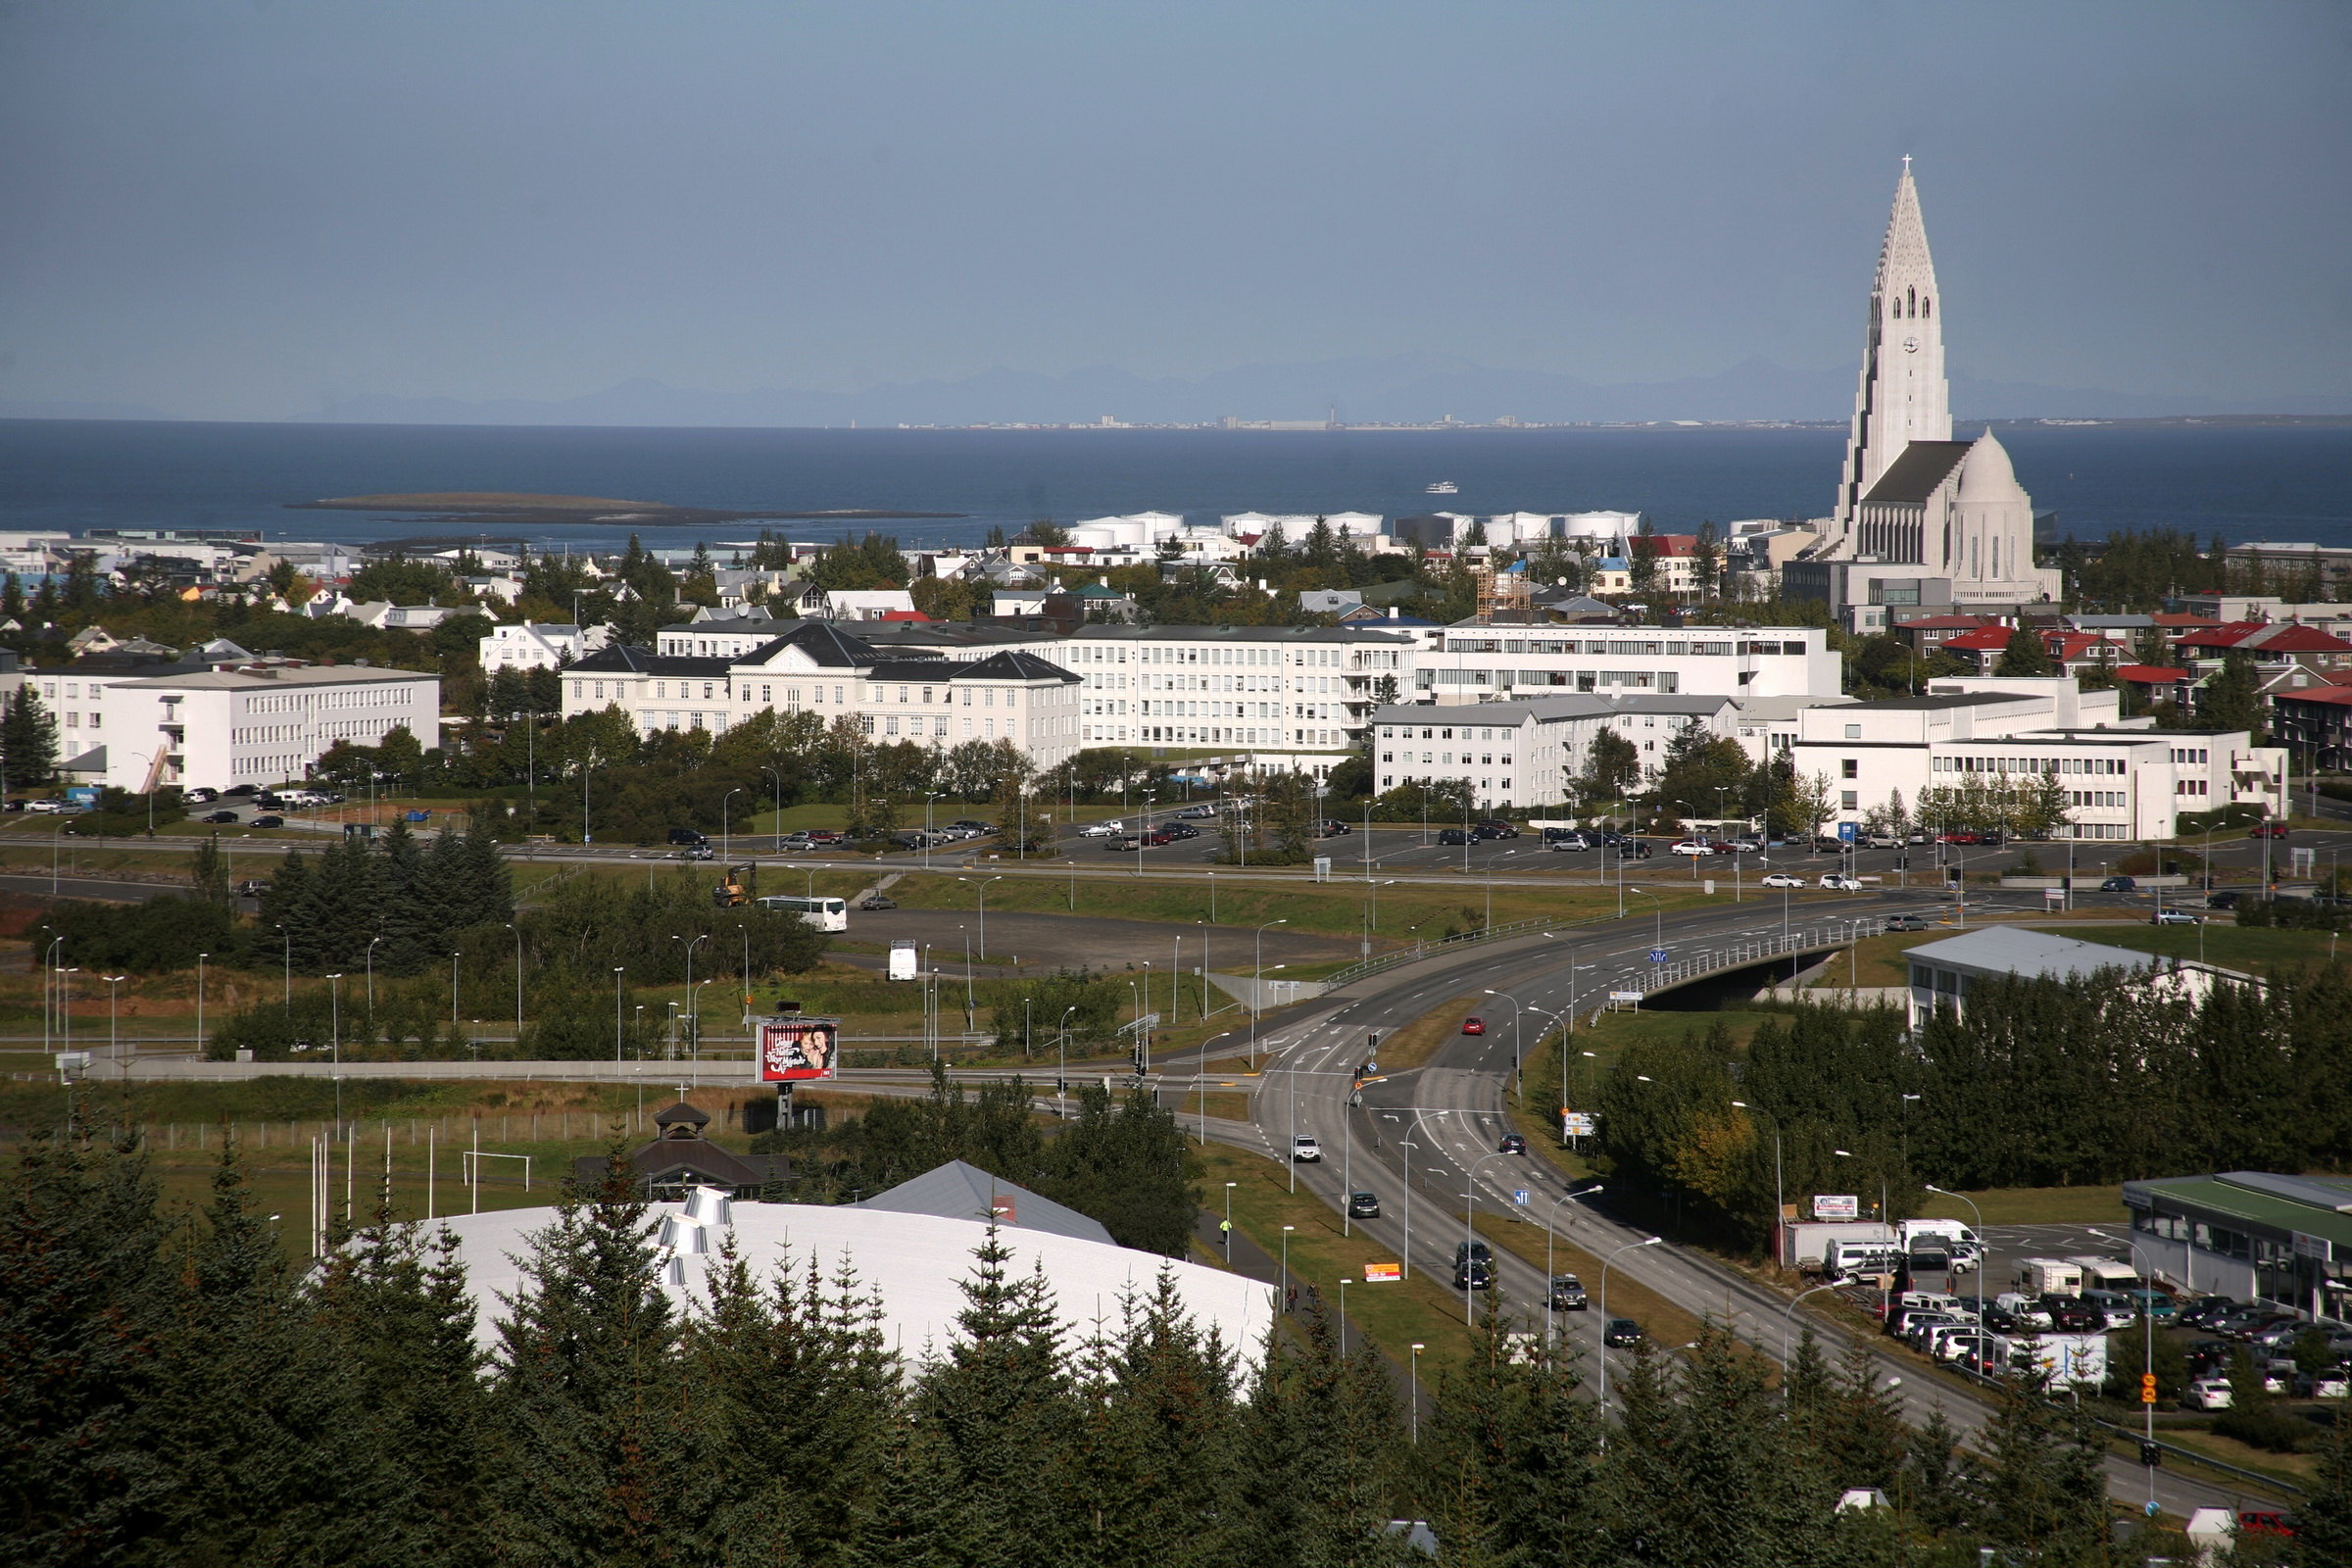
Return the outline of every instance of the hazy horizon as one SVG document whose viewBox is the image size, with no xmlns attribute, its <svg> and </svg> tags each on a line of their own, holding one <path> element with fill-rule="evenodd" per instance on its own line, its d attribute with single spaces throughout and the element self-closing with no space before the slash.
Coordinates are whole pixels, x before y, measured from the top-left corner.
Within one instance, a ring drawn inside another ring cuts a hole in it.
<svg viewBox="0 0 2352 1568">
<path fill-rule="evenodd" d="M 1205 4 L 1177 10 L 716 3 L 688 12 L 590 3 L 274 7 L 197 0 L 0 13 L 0 409 L 226 419 L 490 417 L 498 407 L 642 416 L 909 419 L 1151 418 L 1153 398 L 1190 418 L 1436 418 L 1840 417 L 1850 397 L 1864 300 L 1901 156 L 1915 156 L 1962 416 L 2352 411 L 2352 14 L 2337 6 L 1596 7 Z"/>
</svg>

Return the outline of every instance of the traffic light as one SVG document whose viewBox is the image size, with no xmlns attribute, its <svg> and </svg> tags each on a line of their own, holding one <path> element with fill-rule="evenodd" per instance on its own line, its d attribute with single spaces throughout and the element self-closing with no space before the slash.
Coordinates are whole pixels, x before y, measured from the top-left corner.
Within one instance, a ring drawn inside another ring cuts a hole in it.
<svg viewBox="0 0 2352 1568">
<path fill-rule="evenodd" d="M 2160 1445 L 2147 1441 L 2142 1441 L 2139 1446 L 2141 1464 L 2150 1468 L 2160 1467 L 2162 1452 Z"/>
<path fill-rule="evenodd" d="M 2157 1402 L 2157 1379 L 2153 1373 L 2143 1373 L 2140 1379 L 2140 1400 L 2143 1404 L 2152 1405 Z"/>
</svg>

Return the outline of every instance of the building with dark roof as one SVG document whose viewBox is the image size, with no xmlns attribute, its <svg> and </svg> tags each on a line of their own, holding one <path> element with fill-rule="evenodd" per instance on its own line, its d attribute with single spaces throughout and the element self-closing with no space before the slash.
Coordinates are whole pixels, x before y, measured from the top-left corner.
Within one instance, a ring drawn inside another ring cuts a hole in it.
<svg viewBox="0 0 2352 1568">
<path fill-rule="evenodd" d="M 793 1179 L 788 1160 L 781 1154 L 742 1155 L 709 1141 L 704 1132 L 711 1116 L 682 1100 L 656 1114 L 657 1137 L 631 1152 L 627 1159 L 641 1190 L 654 1199 L 678 1199 L 695 1186 L 717 1187 L 739 1197 L 772 1196 Z M 574 1179 L 584 1187 L 602 1182 L 610 1164 L 606 1156 L 585 1156 L 573 1160 Z"/>
<path fill-rule="evenodd" d="M 2132 1213 L 2132 1240 L 2147 1270 L 2184 1290 L 2275 1303 L 2303 1315 L 2342 1323 L 2352 1319 L 2352 1178 L 2237 1171 L 2206 1176 L 2188 1176 L 2125 1182 L 2122 1199 Z"/>
</svg>

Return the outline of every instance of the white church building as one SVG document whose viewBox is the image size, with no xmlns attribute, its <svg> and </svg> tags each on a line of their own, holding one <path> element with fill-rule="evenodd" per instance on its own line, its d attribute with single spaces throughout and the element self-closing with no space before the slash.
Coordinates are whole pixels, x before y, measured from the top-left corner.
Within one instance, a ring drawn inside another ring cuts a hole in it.
<svg viewBox="0 0 2352 1568">
<path fill-rule="evenodd" d="M 1974 440 L 1954 440 L 1942 337 L 1944 316 L 1910 165 L 1906 157 L 1871 292 L 1860 381 L 1836 503 L 1820 548 L 1784 567 L 1785 590 L 1793 597 L 1827 598 L 1836 612 L 1853 605 L 2013 605 L 2054 599 L 2060 590 L 2059 571 L 2033 564 L 2033 500 L 2017 480 L 2007 453 L 1988 430 Z"/>
</svg>

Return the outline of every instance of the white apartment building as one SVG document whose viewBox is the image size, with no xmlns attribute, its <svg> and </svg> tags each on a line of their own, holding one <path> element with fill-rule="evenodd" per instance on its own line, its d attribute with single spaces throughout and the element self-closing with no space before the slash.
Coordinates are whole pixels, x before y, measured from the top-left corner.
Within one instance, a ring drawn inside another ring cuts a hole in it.
<svg viewBox="0 0 2352 1568">
<path fill-rule="evenodd" d="M 578 625 L 564 623 L 497 624 L 490 635 L 479 640 L 479 663 L 486 674 L 495 674 L 502 666 L 518 669 L 559 668 L 585 656 L 590 650 L 589 638 Z"/>
<path fill-rule="evenodd" d="M 1933 681 L 1924 696 L 1807 709 L 1798 714 L 1799 734 L 1788 755 L 1799 777 L 1827 779 L 1838 822 L 1860 822 L 1898 791 L 1913 814 L 1923 790 L 1959 786 L 1966 780 L 2051 778 L 2069 794 L 2069 824 L 2057 836 L 2091 841 L 2168 840 L 2176 836 L 2178 813 L 2247 803 L 2281 814 L 2289 785 L 2285 749 L 2253 746 L 2247 733 L 2157 731 L 2148 720 L 2122 718 L 2116 692 L 2082 692 L 2073 679 L 1973 677 Z"/>
<path fill-rule="evenodd" d="M 1376 792 L 1412 782 L 1467 782 L 1475 806 L 1487 810 L 1546 805 L 1567 799 L 1567 779 L 1584 769 L 1594 738 L 1603 728 L 1619 731 L 1640 750 L 1645 774 L 1655 775 L 1675 735 L 1694 721 L 1721 738 L 1736 728 L 1738 708 L 1728 697 L 1564 696 L 1491 703 L 1472 709 L 1397 704 L 1377 709 L 1372 718 Z"/>
<path fill-rule="evenodd" d="M 143 794 L 164 784 L 222 789 L 241 784 L 269 785 L 304 779 L 309 768 L 338 740 L 365 747 L 377 747 L 392 729 L 405 726 L 426 749 L 439 745 L 439 678 L 421 672 L 356 666 L 289 666 L 88 681 L 82 714 L 81 743 L 105 746 L 102 783 Z M 72 757 L 77 748 L 62 736 L 61 755 Z"/>
<path fill-rule="evenodd" d="M 1049 639 L 1035 651 L 1076 672 L 1084 682 L 1084 728 L 1086 745 L 1225 746 L 1306 751 L 1343 751 L 1357 742 L 1376 705 L 1411 691 L 1416 648 L 1407 635 L 1364 627 L 1145 626 L 1087 625 L 1065 641 Z"/>
<path fill-rule="evenodd" d="M 976 651 L 980 657 L 951 658 L 928 652 L 886 652 L 833 622 L 781 622 L 784 632 L 738 656 L 669 656 L 627 647 L 611 647 L 570 666 L 563 684 L 565 716 L 618 707 L 642 735 L 700 729 L 716 734 L 769 710 L 854 715 L 877 744 L 915 741 L 945 749 L 969 741 L 1012 740 L 1042 769 L 1056 765 L 1082 748 L 1079 677 L 1017 647 Z"/>
<path fill-rule="evenodd" d="M 1600 695 L 1708 695 L 1746 700 L 1758 697 L 1837 698 L 1842 690 L 1841 658 L 1827 646 L 1827 631 L 1810 627 L 1714 627 L 1487 626 L 1466 622 L 1446 628 L 1443 651 L 1423 651 L 1415 674 L 1415 689 L 1443 706 L 1573 691 Z"/>
</svg>

